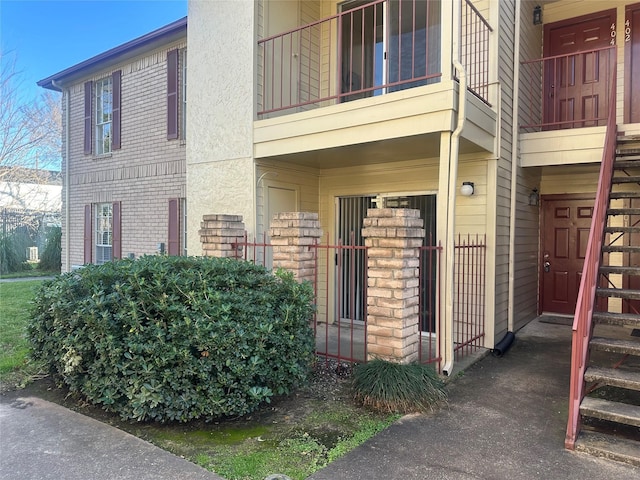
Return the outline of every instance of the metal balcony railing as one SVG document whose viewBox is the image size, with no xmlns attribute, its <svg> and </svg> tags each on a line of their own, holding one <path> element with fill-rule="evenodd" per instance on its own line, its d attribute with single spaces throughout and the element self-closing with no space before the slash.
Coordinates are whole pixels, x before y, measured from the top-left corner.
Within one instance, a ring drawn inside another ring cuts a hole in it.
<svg viewBox="0 0 640 480">
<path fill-rule="evenodd" d="M 441 3 L 435 0 L 376 0 L 312 23 L 259 40 L 259 69 L 258 114 L 261 118 L 307 110 L 439 82 L 442 62 Z M 461 27 L 460 58 L 470 78 L 469 89 L 487 103 L 489 71 L 489 37 L 491 27 L 469 0 L 464 1 L 462 10 Z"/>
<path fill-rule="evenodd" d="M 585 127 L 606 125 L 609 117 L 610 92 L 615 89 L 612 73 L 616 66 L 615 47 L 604 47 L 563 55 L 550 56 L 522 62 L 520 77 L 523 96 L 520 127 L 525 132 Z"/>
</svg>

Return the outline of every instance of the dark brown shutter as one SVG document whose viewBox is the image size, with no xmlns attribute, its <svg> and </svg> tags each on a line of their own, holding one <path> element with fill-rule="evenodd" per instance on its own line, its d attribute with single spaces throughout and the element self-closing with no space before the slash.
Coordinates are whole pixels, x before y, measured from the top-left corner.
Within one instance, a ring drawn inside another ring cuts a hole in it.
<svg viewBox="0 0 640 480">
<path fill-rule="evenodd" d="M 84 210 L 84 264 L 88 264 L 92 263 L 93 238 L 92 235 L 92 205 L 85 205 Z"/>
<path fill-rule="evenodd" d="M 121 148 L 121 69 L 112 73 L 113 102 L 112 107 L 112 150 L 117 150 Z"/>
<path fill-rule="evenodd" d="M 121 224 L 121 202 L 114 202 L 112 205 L 112 259 L 118 259 L 122 258 L 121 251 L 122 251 Z"/>
<path fill-rule="evenodd" d="M 178 139 L 178 49 L 167 52 L 167 139 Z"/>
<path fill-rule="evenodd" d="M 179 199 L 175 198 L 169 200 L 168 234 L 168 255 L 180 255 L 180 227 L 179 204 Z"/>
<path fill-rule="evenodd" d="M 93 101 L 92 92 L 92 83 L 94 82 L 89 81 L 84 84 L 84 154 L 92 154 L 92 99 Z"/>
</svg>

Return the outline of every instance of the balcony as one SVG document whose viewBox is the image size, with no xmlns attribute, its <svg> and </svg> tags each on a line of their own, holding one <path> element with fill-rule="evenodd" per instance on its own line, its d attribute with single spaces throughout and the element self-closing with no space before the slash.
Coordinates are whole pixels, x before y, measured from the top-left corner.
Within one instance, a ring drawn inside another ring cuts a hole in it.
<svg viewBox="0 0 640 480">
<path fill-rule="evenodd" d="M 459 101 L 458 78 L 450 67 L 452 58 L 458 59 L 464 68 L 468 89 L 469 115 L 478 119 L 468 127 L 469 141 L 479 150 L 492 148 L 495 131 L 495 116 L 490 103 L 490 79 L 489 50 L 491 26 L 469 0 L 460 3 L 431 0 L 378 0 L 350 4 L 349 8 L 329 17 L 258 41 L 258 100 L 255 128 L 256 156 L 273 156 L 411 136 L 432 136 L 439 139 L 439 132 L 453 130 Z"/>
<path fill-rule="evenodd" d="M 553 56 L 522 62 L 521 67 L 521 88 L 524 100 L 520 105 L 521 153 L 521 166 L 538 166 L 598 163 L 601 159 L 609 108 L 609 98 L 615 98 L 615 84 L 616 52 L 615 47 L 606 47 L 569 54 Z"/>
</svg>

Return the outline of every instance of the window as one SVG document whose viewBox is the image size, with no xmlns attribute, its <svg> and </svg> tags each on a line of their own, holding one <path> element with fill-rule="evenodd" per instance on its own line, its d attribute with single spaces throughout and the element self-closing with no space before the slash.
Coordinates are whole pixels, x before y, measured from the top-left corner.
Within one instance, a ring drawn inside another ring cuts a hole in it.
<svg viewBox="0 0 640 480">
<path fill-rule="evenodd" d="M 96 237 L 95 241 L 96 261 L 95 263 L 99 265 L 106 263 L 112 259 L 113 233 L 113 211 L 112 204 L 98 204 L 96 207 L 96 225 L 95 229 Z"/>
<path fill-rule="evenodd" d="M 95 264 L 102 264 L 111 260 L 121 258 L 121 250 L 122 246 L 121 237 L 121 202 L 115 202 L 111 203 L 102 203 L 84 206 L 84 264 L 93 263 L 95 258 Z"/>
<path fill-rule="evenodd" d="M 96 155 L 111 153 L 112 139 L 112 134 L 113 94 L 111 78 L 106 78 L 96 82 Z"/>
<path fill-rule="evenodd" d="M 88 155 L 92 154 L 101 155 L 106 154 L 121 148 L 121 70 L 113 72 L 110 76 L 95 82 L 89 81 L 84 84 L 84 153 Z"/>
<path fill-rule="evenodd" d="M 180 139 L 184 140 L 186 137 L 186 125 L 187 89 L 186 85 L 187 71 L 187 60 L 186 49 L 179 50 L 175 49 L 167 53 L 167 140 Z"/>
</svg>

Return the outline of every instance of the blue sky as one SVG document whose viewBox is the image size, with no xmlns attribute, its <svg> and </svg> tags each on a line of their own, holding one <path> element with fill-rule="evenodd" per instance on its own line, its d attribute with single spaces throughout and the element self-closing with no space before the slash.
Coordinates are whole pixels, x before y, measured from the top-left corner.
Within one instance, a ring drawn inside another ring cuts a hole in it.
<svg viewBox="0 0 640 480">
<path fill-rule="evenodd" d="M 170 23 L 187 15 L 187 0 L 0 0 L 0 49 L 3 53 L 10 52 L 15 54 L 18 68 L 21 72 L 23 93 L 27 98 L 32 98 L 43 90 L 36 86 L 36 82 L 105 51 Z"/>
</svg>

